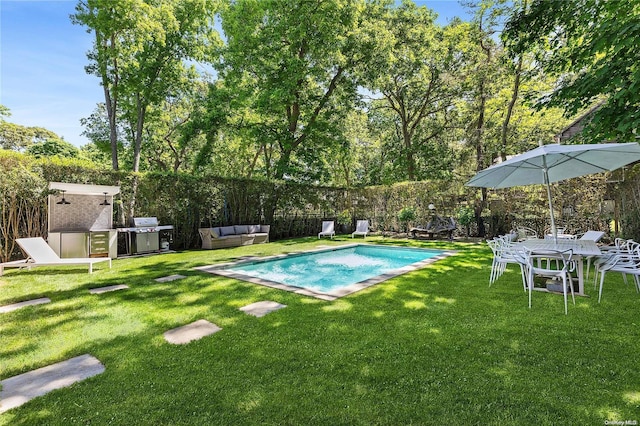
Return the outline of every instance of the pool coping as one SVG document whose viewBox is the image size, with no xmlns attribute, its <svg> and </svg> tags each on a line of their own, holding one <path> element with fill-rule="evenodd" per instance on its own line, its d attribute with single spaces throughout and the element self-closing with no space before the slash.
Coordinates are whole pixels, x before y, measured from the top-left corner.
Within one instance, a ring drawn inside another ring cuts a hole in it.
<svg viewBox="0 0 640 426">
<path fill-rule="evenodd" d="M 235 279 L 281 290 L 287 291 L 328 301 L 332 301 L 388 280 L 400 275 L 423 268 L 430 264 L 456 254 L 456 250 L 448 250 L 428 248 L 393 246 L 373 244 L 356 243 L 329 247 L 325 246 L 321 248 L 264 257 L 254 257 L 244 258 L 231 262 L 193 268 L 200 271 Z M 401 249 L 436 250 L 443 252 L 438 255 L 385 273 L 329 292 L 320 292 L 301 287 L 281 283 L 226 270 L 228 268 L 248 263 L 262 262 L 315 253 L 333 251 L 359 246 L 391 247 Z"/>
</svg>

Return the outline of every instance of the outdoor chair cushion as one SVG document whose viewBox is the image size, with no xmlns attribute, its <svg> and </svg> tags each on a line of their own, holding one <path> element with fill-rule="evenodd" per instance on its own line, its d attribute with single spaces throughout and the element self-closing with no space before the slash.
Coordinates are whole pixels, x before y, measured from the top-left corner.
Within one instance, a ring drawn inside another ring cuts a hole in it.
<svg viewBox="0 0 640 426">
<path fill-rule="evenodd" d="M 246 225 L 236 225 L 234 226 L 235 230 L 235 234 L 246 234 L 250 233 L 249 231 L 249 227 Z"/>
<path fill-rule="evenodd" d="M 225 236 L 234 235 L 236 234 L 235 227 L 236 226 L 226 226 L 220 228 L 220 236 Z"/>
</svg>

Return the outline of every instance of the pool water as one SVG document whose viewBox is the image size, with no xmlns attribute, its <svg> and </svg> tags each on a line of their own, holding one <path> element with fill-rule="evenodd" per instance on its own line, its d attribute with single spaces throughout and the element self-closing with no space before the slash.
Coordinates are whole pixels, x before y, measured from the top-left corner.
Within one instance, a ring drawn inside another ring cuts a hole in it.
<svg viewBox="0 0 640 426">
<path fill-rule="evenodd" d="M 376 282 L 371 282 L 369 286 L 376 283 L 424 265 L 424 261 L 440 257 L 444 252 L 440 250 L 364 245 L 351 245 L 346 247 L 286 256 L 278 259 L 248 262 L 225 268 L 228 272 L 245 276 L 296 287 L 301 287 L 319 293 L 338 295 L 336 291 L 354 284 L 380 277 Z"/>
</svg>

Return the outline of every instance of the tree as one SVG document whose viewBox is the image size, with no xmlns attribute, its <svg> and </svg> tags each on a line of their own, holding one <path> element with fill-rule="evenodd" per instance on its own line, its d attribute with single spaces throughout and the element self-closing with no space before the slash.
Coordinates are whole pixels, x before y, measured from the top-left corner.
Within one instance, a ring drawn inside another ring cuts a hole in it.
<svg viewBox="0 0 640 426">
<path fill-rule="evenodd" d="M 219 37 L 212 24 L 217 8 L 217 0 L 165 0 L 161 1 L 147 0 L 85 0 L 78 3 L 73 21 L 88 27 L 96 35 L 93 49 L 88 55 L 91 63 L 86 70 L 99 76 L 105 93 L 105 102 L 109 124 L 113 169 L 118 170 L 118 127 L 119 111 L 121 107 L 130 127 L 133 151 L 132 170 L 139 171 L 142 142 L 144 136 L 146 115 L 150 107 L 159 105 L 173 92 L 197 77 L 194 68 L 185 66 L 185 60 L 195 60 L 210 56 L 212 51 L 219 43 Z"/>
<path fill-rule="evenodd" d="M 374 18 L 385 6 L 378 3 L 368 3 L 362 0 L 323 0 L 311 2 L 301 0 L 286 2 L 275 0 L 237 0 L 222 12 L 222 26 L 227 37 L 227 44 L 219 70 L 227 86 L 234 87 L 251 112 L 245 125 L 253 129 L 257 150 L 262 153 L 268 177 L 279 179 L 286 177 L 301 180 L 316 180 L 322 173 L 321 152 L 341 141 L 340 130 L 334 124 L 347 115 L 357 98 L 358 76 L 376 55 L 379 43 L 384 40 Z"/>
<path fill-rule="evenodd" d="M 50 139 L 62 139 L 55 133 L 42 127 L 32 127 L 24 126 L 6 121 L 3 117 L 11 117 L 11 112 L 8 108 L 0 104 L 0 148 L 9 150 L 22 151 L 26 149 L 33 144 L 44 142 Z"/>
<path fill-rule="evenodd" d="M 390 35 L 389 51 L 377 53 L 389 60 L 377 63 L 382 69 L 369 68 L 374 72 L 369 88 L 375 92 L 381 93 L 386 101 L 383 105 L 378 103 L 371 106 L 382 105 L 391 110 L 394 118 L 392 122 L 396 135 L 391 139 L 401 143 L 396 149 L 398 155 L 396 163 L 400 161 L 406 173 L 405 179 L 416 180 L 424 178 L 426 174 L 420 172 L 418 162 L 422 159 L 430 157 L 434 147 L 431 143 L 437 140 L 445 130 L 449 120 L 449 112 L 456 96 L 459 95 L 459 84 L 455 81 L 456 71 L 460 64 L 454 29 L 443 29 L 435 23 L 436 13 L 425 7 L 417 7 L 412 1 L 403 1 L 400 6 L 390 9 L 385 18 L 387 30 Z"/>
<path fill-rule="evenodd" d="M 30 145 L 27 149 L 26 152 L 36 158 L 48 157 L 59 156 L 57 157 L 73 158 L 78 157 L 80 152 L 78 148 L 71 144 L 61 139 L 55 138 L 51 138 L 43 142 Z"/>
<path fill-rule="evenodd" d="M 636 140 L 640 122 L 640 115 L 636 113 L 640 108 L 640 74 L 637 69 L 640 58 L 640 4 L 637 0 L 621 1 L 577 0 L 555 1 L 533 0 L 528 7 L 524 4 L 511 17 L 505 27 L 504 40 L 511 50 L 519 54 L 533 51 L 540 66 L 547 72 L 558 77 L 555 91 L 539 93 L 539 107 L 556 106 L 564 108 L 568 117 L 588 108 L 601 99 L 605 103 L 596 111 L 590 124 L 586 129 L 591 141 L 599 142 L 605 139 Z"/>
</svg>

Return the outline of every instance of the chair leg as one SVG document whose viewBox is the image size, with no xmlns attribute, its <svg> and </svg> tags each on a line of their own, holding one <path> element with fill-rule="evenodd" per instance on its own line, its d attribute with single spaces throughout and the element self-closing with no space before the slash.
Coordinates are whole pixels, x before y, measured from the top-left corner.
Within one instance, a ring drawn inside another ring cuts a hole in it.
<svg viewBox="0 0 640 426">
<path fill-rule="evenodd" d="M 566 274 L 562 276 L 563 282 L 563 293 L 564 301 L 565 315 L 569 314 L 568 313 L 567 302 L 567 283 Z"/>
<path fill-rule="evenodd" d="M 496 267 L 496 259 L 494 258 L 492 262 L 491 273 L 490 272 L 489 284 L 489 288 L 493 284 Z"/>
<path fill-rule="evenodd" d="M 599 291 L 598 303 L 600 303 L 601 299 L 602 292 L 605 275 L 606 271 L 602 270 L 604 271 L 600 271 L 601 277 Z"/>
<path fill-rule="evenodd" d="M 529 273 L 528 285 L 529 289 L 529 308 L 531 308 L 532 304 L 532 297 L 533 279 L 533 273 L 531 270 Z"/>
</svg>

